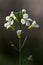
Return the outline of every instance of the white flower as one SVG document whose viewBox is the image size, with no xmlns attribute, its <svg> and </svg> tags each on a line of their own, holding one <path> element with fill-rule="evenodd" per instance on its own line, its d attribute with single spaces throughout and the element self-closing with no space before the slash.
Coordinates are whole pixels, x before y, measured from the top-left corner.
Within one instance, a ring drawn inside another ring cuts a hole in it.
<svg viewBox="0 0 43 65">
<path fill-rule="evenodd" d="M 33 27 L 38 28 L 39 28 L 39 26 L 36 22 L 35 19 L 32 24 Z"/>
<path fill-rule="evenodd" d="M 10 28 L 11 25 L 13 25 L 14 21 L 9 19 L 9 21 L 3 25 L 5 26 L 4 27 L 8 28 L 6 29 Z"/>
<path fill-rule="evenodd" d="M 17 30 L 17 35 L 19 39 L 21 38 L 21 34 L 22 30 Z"/>
<path fill-rule="evenodd" d="M 35 19 L 30 26 L 29 25 L 28 29 L 33 28 L 39 28 L 39 26 L 36 22 Z"/>
<path fill-rule="evenodd" d="M 8 22 L 4 24 L 4 27 L 6 27 L 8 29 L 11 25 L 13 25 L 14 21 L 16 18 L 15 15 L 14 15 L 13 10 L 9 16 L 6 16 L 6 21 Z M 13 17 L 11 18 L 11 17 Z M 12 18 L 14 18 L 12 19 Z M 14 20 L 13 19 L 14 19 Z"/>
<path fill-rule="evenodd" d="M 10 15 L 11 16 L 6 16 L 6 19 L 5 20 L 7 21 L 12 17 L 15 21 L 16 17 L 13 12 L 13 10 Z"/>
<path fill-rule="evenodd" d="M 22 15 L 24 16 L 23 17 L 24 19 L 28 19 L 28 14 L 26 13 Z"/>
<path fill-rule="evenodd" d="M 22 13 L 26 13 L 26 9 L 22 9 Z"/>
<path fill-rule="evenodd" d="M 30 18 L 28 18 L 28 14 L 26 13 L 24 13 L 23 16 L 22 20 L 21 18 L 21 23 L 23 24 L 27 24 L 25 25 L 28 26 L 30 25 L 30 21 L 32 21 L 32 19 Z"/>
<path fill-rule="evenodd" d="M 31 17 L 30 19 L 29 17 L 26 22 L 26 26 L 30 26 L 30 22 L 29 21 L 33 22 L 32 21 Z"/>
<path fill-rule="evenodd" d="M 33 20 L 30 18 L 26 19 L 26 20 L 22 18 L 21 21 L 22 24 L 26 24 L 26 26 L 29 26 L 30 24 L 30 22 L 28 22 Z"/>
</svg>

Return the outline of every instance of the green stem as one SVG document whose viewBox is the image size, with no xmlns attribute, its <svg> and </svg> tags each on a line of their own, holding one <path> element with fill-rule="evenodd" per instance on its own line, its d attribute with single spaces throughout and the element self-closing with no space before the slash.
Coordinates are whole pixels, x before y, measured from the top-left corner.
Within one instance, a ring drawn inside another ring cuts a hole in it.
<svg viewBox="0 0 43 65">
<path fill-rule="evenodd" d="M 19 65 L 21 65 L 21 39 L 19 39 Z"/>
<path fill-rule="evenodd" d="M 22 45 L 21 47 L 22 49 L 25 44 L 27 39 L 27 36 L 26 36 Z"/>
<path fill-rule="evenodd" d="M 16 29 L 12 26 L 9 27 L 14 31 Z"/>
<path fill-rule="evenodd" d="M 21 26 L 17 18 L 16 19 L 16 20 L 19 26 L 18 26 L 20 30 L 21 28 Z"/>
</svg>

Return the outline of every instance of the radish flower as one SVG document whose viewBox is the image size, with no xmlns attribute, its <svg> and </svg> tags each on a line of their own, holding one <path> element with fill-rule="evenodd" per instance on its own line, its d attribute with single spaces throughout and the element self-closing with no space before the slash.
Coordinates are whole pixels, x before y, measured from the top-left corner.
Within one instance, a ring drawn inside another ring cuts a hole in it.
<svg viewBox="0 0 43 65">
<path fill-rule="evenodd" d="M 25 25 L 28 26 L 30 25 L 30 21 L 32 21 L 32 19 L 30 18 L 28 18 L 28 14 L 24 13 L 26 14 L 23 14 L 23 18 L 21 19 L 21 23 L 23 24 L 27 24 Z"/>
<path fill-rule="evenodd" d="M 39 28 L 39 26 L 36 22 L 35 19 L 30 26 L 29 25 L 28 29 L 33 28 Z"/>
<path fill-rule="evenodd" d="M 4 24 L 4 27 L 8 28 L 6 29 L 10 28 L 11 25 L 13 25 L 14 21 L 10 19 L 9 20 L 8 22 Z"/>
<path fill-rule="evenodd" d="M 6 16 L 6 19 L 4 20 L 9 21 L 7 20 L 11 19 L 11 17 L 12 17 L 15 21 L 16 17 L 13 12 L 13 10 L 10 15 L 10 16 Z"/>
</svg>

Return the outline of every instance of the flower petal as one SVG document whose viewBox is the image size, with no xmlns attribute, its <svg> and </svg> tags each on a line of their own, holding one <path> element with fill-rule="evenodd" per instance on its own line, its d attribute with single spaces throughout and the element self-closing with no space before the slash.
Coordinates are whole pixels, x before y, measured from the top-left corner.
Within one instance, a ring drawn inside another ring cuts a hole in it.
<svg viewBox="0 0 43 65">
<path fill-rule="evenodd" d="M 22 9 L 22 13 L 26 13 L 26 9 Z"/>
<path fill-rule="evenodd" d="M 7 27 L 7 30 L 10 26 L 9 24 Z"/>
<path fill-rule="evenodd" d="M 39 28 L 39 25 L 37 24 L 35 20 L 34 20 L 32 24 L 32 27 Z"/>
<path fill-rule="evenodd" d="M 24 24 L 25 24 L 25 20 L 23 19 L 21 19 L 21 23 Z"/>
<path fill-rule="evenodd" d="M 31 20 L 33 19 L 29 18 L 26 20 L 33 21 Z"/>
<path fill-rule="evenodd" d="M 36 25 L 32 25 L 34 26 L 32 27 L 39 28 L 39 25 L 37 24 Z"/>
<path fill-rule="evenodd" d="M 13 25 L 14 21 L 13 19 L 10 24 Z"/>
<path fill-rule="evenodd" d="M 30 24 L 30 22 L 28 20 L 26 23 L 26 26 L 29 26 Z"/>
<path fill-rule="evenodd" d="M 9 19 L 9 21 L 8 19 L 9 25 L 13 25 L 14 21 L 14 20 Z"/>
<path fill-rule="evenodd" d="M 8 22 L 4 24 L 4 27 L 7 27 L 9 24 L 9 22 Z"/>
<path fill-rule="evenodd" d="M 35 19 L 32 24 L 32 25 L 36 24 L 36 23 Z"/>
<path fill-rule="evenodd" d="M 21 37 L 21 34 L 22 30 L 17 30 L 17 36 L 20 40 Z"/>
<path fill-rule="evenodd" d="M 23 31 L 21 30 L 17 30 L 17 34 L 21 33 Z"/>
<path fill-rule="evenodd" d="M 10 15 L 11 18 L 13 15 L 13 10 Z"/>
<path fill-rule="evenodd" d="M 26 12 L 24 15 L 23 13 L 23 18 L 26 19 L 28 18 L 28 14 Z"/>
<path fill-rule="evenodd" d="M 8 21 L 10 17 L 8 16 L 6 16 L 5 20 Z"/>
</svg>

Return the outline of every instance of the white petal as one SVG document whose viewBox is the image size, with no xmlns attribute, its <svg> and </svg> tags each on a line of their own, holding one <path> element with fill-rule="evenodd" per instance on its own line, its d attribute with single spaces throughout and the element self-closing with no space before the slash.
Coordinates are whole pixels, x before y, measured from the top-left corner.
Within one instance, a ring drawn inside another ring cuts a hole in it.
<svg viewBox="0 0 43 65">
<path fill-rule="evenodd" d="M 23 30 L 17 30 L 17 34 L 20 34 L 22 31 Z"/>
<path fill-rule="evenodd" d="M 36 24 L 36 23 L 35 19 L 32 24 L 32 25 Z"/>
<path fill-rule="evenodd" d="M 22 13 L 26 13 L 26 9 L 22 9 Z"/>
<path fill-rule="evenodd" d="M 26 26 L 29 26 L 30 24 L 30 22 L 28 20 L 26 23 Z"/>
<path fill-rule="evenodd" d="M 23 18 L 26 19 L 28 18 L 28 14 L 26 12 L 24 15 L 23 13 Z"/>
<path fill-rule="evenodd" d="M 9 22 L 8 22 L 4 24 L 4 28 L 5 27 L 8 29 L 10 27 Z"/>
<path fill-rule="evenodd" d="M 7 23 L 7 25 L 13 25 L 14 21 L 14 20 L 9 19 Z"/>
<path fill-rule="evenodd" d="M 29 18 L 26 20 L 33 21 L 31 20 L 33 19 Z"/>
<path fill-rule="evenodd" d="M 9 25 L 11 25 L 11 19 L 8 20 Z"/>
<path fill-rule="evenodd" d="M 39 25 L 37 24 L 35 20 L 34 20 L 32 24 L 32 27 L 39 28 Z"/>
<path fill-rule="evenodd" d="M 22 30 L 17 30 L 16 34 L 17 32 L 17 36 L 20 40 L 21 36 Z"/>
<path fill-rule="evenodd" d="M 7 23 L 6 24 L 5 22 L 4 27 L 6 27 Z"/>
<path fill-rule="evenodd" d="M 21 23 L 24 24 L 25 24 L 25 20 L 23 19 L 21 19 Z"/>
<path fill-rule="evenodd" d="M 9 24 L 7 27 L 7 30 L 10 26 Z"/>
<path fill-rule="evenodd" d="M 14 21 L 13 19 L 10 24 L 13 25 Z"/>
<path fill-rule="evenodd" d="M 10 15 L 11 18 L 13 15 L 13 10 Z"/>
<path fill-rule="evenodd" d="M 34 26 L 32 27 L 39 28 L 39 25 L 37 24 L 36 25 L 32 25 Z"/>
<path fill-rule="evenodd" d="M 10 17 L 8 16 L 6 16 L 5 20 L 8 21 Z"/>
<path fill-rule="evenodd" d="M 7 27 L 9 24 L 9 22 L 8 22 L 4 24 L 4 27 Z"/>
</svg>

